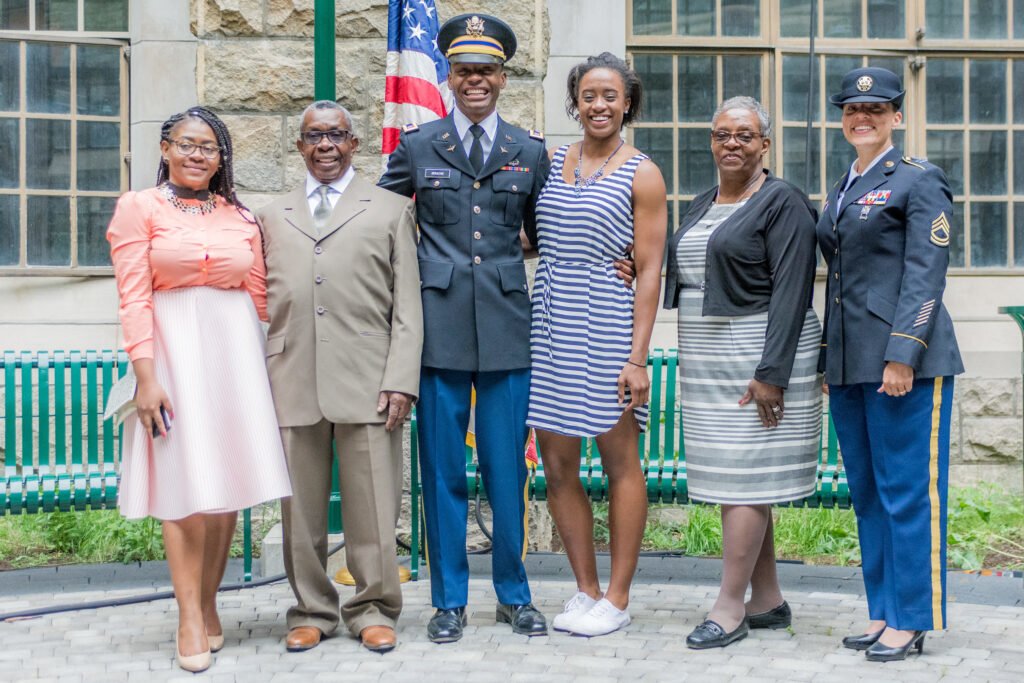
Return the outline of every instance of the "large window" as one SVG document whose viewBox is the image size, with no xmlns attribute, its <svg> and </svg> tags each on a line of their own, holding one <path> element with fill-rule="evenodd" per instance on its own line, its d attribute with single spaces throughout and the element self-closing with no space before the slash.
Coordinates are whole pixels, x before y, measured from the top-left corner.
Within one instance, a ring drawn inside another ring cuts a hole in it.
<svg viewBox="0 0 1024 683">
<path fill-rule="evenodd" d="M 103 235 L 117 198 L 127 187 L 127 67 L 124 49 L 127 42 L 127 0 L 0 0 L 0 272 L 109 272 L 109 250 Z"/>
<path fill-rule="evenodd" d="M 671 198 L 670 222 L 675 226 L 688 199 L 717 182 L 710 152 L 710 119 L 719 101 L 739 93 L 758 97 L 774 116 L 775 132 L 769 163 L 773 170 L 801 187 L 818 203 L 854 160 L 852 150 L 843 137 L 839 110 L 827 102 L 845 72 L 857 66 L 882 66 L 900 74 L 907 89 L 904 126 L 896 133 L 896 144 L 912 157 L 925 157 L 944 169 L 953 189 L 957 228 L 951 242 L 951 266 L 975 271 L 1024 266 L 1024 0 L 630 0 L 628 44 L 632 62 L 644 80 L 646 115 L 633 131 L 633 143 L 652 156 L 664 171 Z M 811 5 L 816 3 L 815 56 L 809 57 Z"/>
</svg>

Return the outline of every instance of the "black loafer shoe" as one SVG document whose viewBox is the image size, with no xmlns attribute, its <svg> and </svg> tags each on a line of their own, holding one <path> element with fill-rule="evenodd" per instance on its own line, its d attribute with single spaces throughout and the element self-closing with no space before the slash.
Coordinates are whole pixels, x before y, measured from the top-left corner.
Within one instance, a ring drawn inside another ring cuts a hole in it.
<svg viewBox="0 0 1024 683">
<path fill-rule="evenodd" d="M 847 636 L 842 639 L 842 643 L 845 648 L 861 651 L 866 650 L 874 644 L 880 637 L 885 628 L 875 632 L 852 636 Z"/>
<path fill-rule="evenodd" d="M 706 620 L 697 627 L 687 636 L 686 641 L 687 646 L 692 649 L 706 649 L 726 646 L 747 636 L 749 632 L 747 621 L 745 618 L 734 631 L 728 633 L 717 623 L 711 620 Z"/>
<path fill-rule="evenodd" d="M 792 624 L 792 612 L 787 602 L 783 601 L 779 606 L 769 611 L 764 612 L 747 616 L 748 627 L 751 629 L 771 629 L 773 630 L 787 628 Z"/>
<path fill-rule="evenodd" d="M 880 662 L 905 660 L 911 650 L 916 649 L 919 654 L 923 654 L 923 646 L 925 635 L 925 631 L 915 631 L 910 640 L 902 646 L 892 647 L 883 644 L 880 640 L 871 645 L 867 650 L 865 654 L 867 660 Z"/>
<path fill-rule="evenodd" d="M 459 641 L 463 635 L 463 628 L 467 622 L 465 607 L 447 609 L 438 609 L 427 624 L 427 634 L 430 641 L 436 643 L 447 643 Z"/>
<path fill-rule="evenodd" d="M 547 625 L 545 617 L 530 603 L 523 605 L 507 605 L 498 603 L 496 610 L 496 622 L 511 624 L 513 632 L 528 636 L 540 636 L 547 635 Z"/>
</svg>

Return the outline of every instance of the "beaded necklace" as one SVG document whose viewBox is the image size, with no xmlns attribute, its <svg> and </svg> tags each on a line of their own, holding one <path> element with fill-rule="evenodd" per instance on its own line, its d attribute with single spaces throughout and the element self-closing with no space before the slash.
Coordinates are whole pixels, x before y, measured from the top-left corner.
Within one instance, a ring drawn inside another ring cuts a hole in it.
<svg viewBox="0 0 1024 683">
<path fill-rule="evenodd" d="M 607 165 L 624 144 L 624 140 L 620 140 L 619 144 L 594 173 L 586 178 L 582 178 L 582 173 L 583 141 L 580 142 L 579 153 L 577 165 L 574 171 L 574 189 L 576 197 L 580 197 L 582 193 L 583 188 L 588 187 L 596 183 L 603 175 L 604 170 Z"/>
<path fill-rule="evenodd" d="M 172 206 L 184 213 L 190 215 L 206 215 L 212 213 L 216 207 L 216 194 L 210 192 L 208 198 L 197 204 L 184 202 L 177 194 L 174 189 L 167 181 L 159 186 L 159 190 Z"/>
</svg>

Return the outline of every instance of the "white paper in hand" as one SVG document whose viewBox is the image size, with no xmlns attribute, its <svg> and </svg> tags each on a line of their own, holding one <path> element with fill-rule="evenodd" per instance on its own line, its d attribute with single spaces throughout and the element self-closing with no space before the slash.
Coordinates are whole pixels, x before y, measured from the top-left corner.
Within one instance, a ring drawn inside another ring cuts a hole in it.
<svg viewBox="0 0 1024 683">
<path fill-rule="evenodd" d="M 135 411 L 135 397 L 137 386 L 137 382 L 133 367 L 129 364 L 127 372 L 114 384 L 108 395 L 102 420 L 113 418 L 114 426 L 118 426 L 131 414 Z"/>
</svg>

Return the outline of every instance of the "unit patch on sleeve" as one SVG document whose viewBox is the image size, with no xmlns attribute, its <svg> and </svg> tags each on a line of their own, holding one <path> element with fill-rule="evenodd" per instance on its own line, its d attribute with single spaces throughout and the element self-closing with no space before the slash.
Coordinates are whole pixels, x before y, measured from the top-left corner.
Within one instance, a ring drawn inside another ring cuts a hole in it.
<svg viewBox="0 0 1024 683">
<path fill-rule="evenodd" d="M 937 246 L 942 247 L 948 247 L 950 242 L 950 234 L 951 226 L 943 210 L 937 218 L 933 220 L 930 233 L 930 241 Z"/>
</svg>

